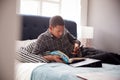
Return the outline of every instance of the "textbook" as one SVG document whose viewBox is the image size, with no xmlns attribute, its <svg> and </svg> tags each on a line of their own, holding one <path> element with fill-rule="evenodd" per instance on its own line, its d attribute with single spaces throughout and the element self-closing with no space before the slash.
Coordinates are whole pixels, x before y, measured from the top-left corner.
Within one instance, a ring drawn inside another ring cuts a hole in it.
<svg viewBox="0 0 120 80">
<path fill-rule="evenodd" d="M 53 51 L 48 53 L 48 54 L 55 55 L 56 55 L 60 56 L 63 61 L 67 64 L 81 62 L 79 61 L 84 61 L 86 59 L 84 58 L 70 58 L 64 53 L 58 50 L 57 51 Z"/>
</svg>

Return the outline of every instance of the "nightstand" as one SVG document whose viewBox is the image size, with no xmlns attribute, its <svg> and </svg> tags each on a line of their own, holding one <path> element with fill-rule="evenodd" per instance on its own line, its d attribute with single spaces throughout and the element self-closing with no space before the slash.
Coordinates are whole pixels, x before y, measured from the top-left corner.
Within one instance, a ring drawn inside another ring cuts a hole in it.
<svg viewBox="0 0 120 80">
<path fill-rule="evenodd" d="M 92 39 L 88 39 L 82 38 L 84 39 L 79 39 L 81 43 L 81 45 L 84 45 L 84 47 L 93 47 L 93 40 Z"/>
</svg>

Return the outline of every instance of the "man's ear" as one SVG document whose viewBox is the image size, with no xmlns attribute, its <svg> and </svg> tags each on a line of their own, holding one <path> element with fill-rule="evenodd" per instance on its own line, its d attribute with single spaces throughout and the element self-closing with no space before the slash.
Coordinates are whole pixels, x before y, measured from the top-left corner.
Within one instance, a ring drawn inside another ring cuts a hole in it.
<svg viewBox="0 0 120 80">
<path fill-rule="evenodd" d="M 49 26 L 49 29 L 52 30 L 54 28 L 51 26 Z"/>
</svg>

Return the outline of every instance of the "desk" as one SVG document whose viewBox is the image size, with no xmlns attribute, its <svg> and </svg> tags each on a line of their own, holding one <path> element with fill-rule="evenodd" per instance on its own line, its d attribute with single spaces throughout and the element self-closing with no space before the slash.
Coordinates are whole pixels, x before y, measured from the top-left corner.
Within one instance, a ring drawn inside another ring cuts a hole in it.
<svg viewBox="0 0 120 80">
<path fill-rule="evenodd" d="M 102 63 L 101 60 L 99 60 L 95 59 L 87 58 L 83 61 L 71 64 L 70 65 L 74 67 L 102 67 Z"/>
</svg>

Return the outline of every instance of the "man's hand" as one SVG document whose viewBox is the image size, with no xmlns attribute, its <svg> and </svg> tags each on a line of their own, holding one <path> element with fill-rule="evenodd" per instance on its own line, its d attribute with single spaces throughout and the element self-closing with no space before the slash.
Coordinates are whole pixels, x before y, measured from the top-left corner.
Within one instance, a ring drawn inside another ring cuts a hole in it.
<svg viewBox="0 0 120 80">
<path fill-rule="evenodd" d="M 56 55 L 48 55 L 43 57 L 45 58 L 45 59 L 49 61 L 54 61 L 63 63 L 62 62 L 64 61 L 62 61 L 60 56 Z"/>
<path fill-rule="evenodd" d="M 74 55 L 79 54 L 80 50 L 79 51 L 80 47 L 79 48 L 80 45 L 76 43 L 75 42 L 74 47 L 72 54 L 76 54 Z"/>
</svg>

